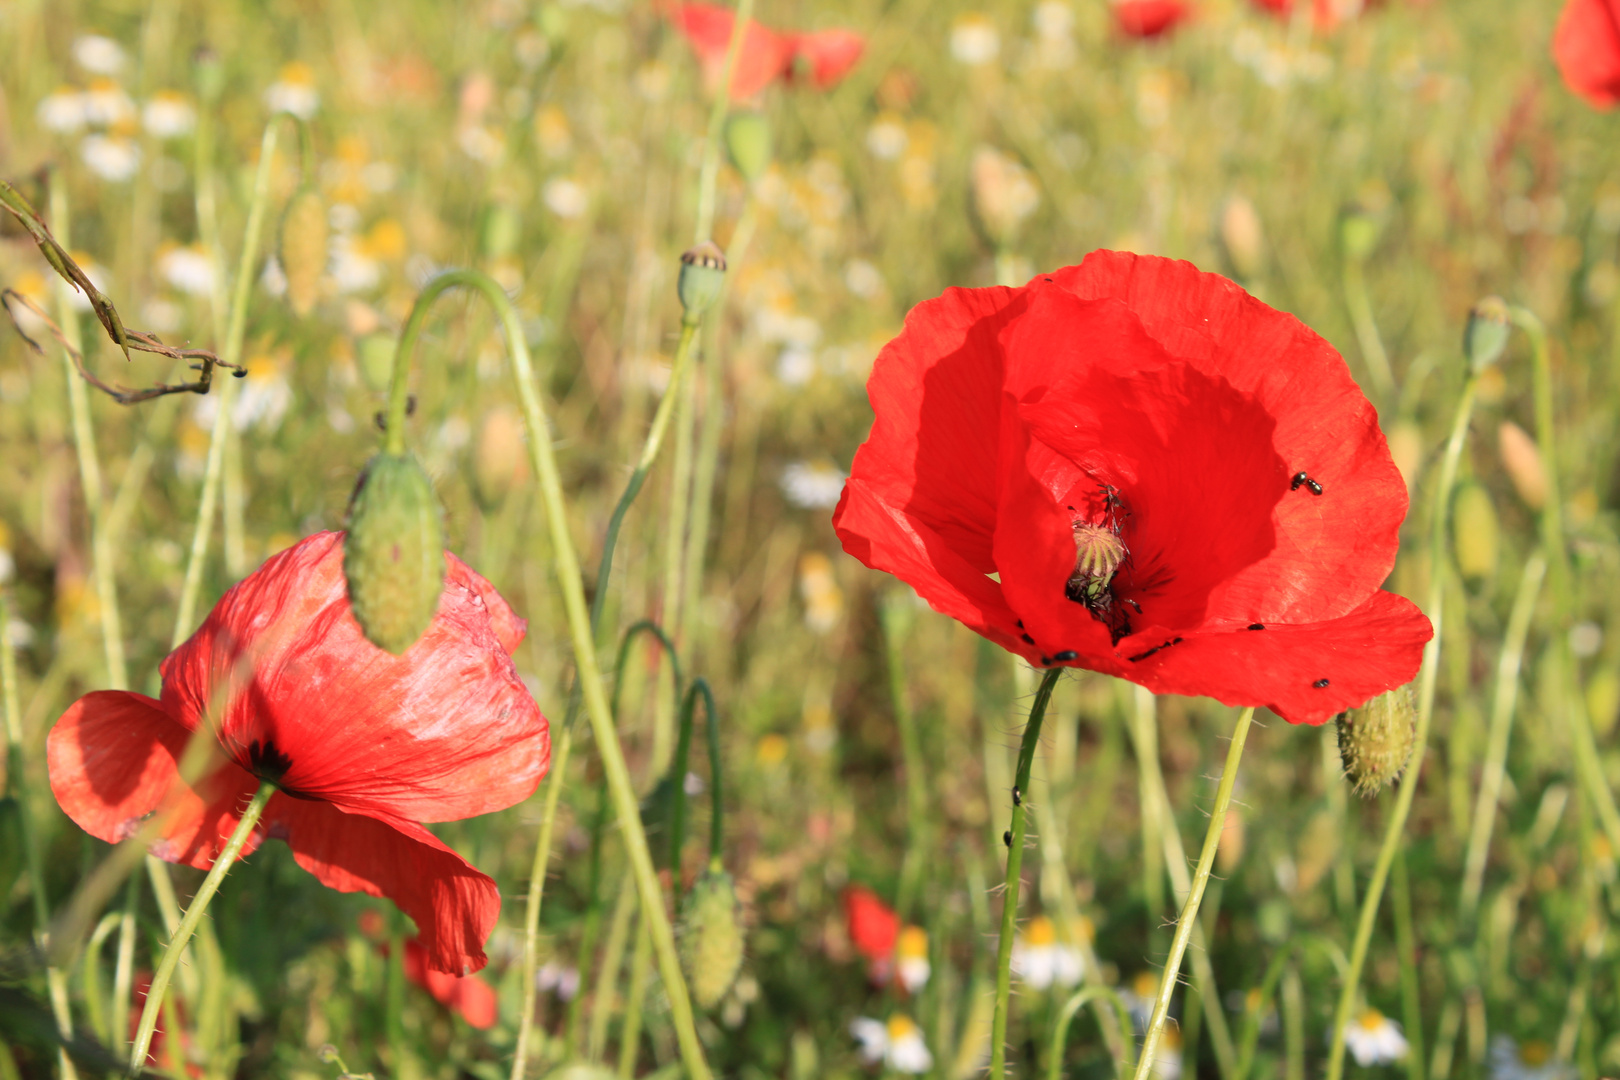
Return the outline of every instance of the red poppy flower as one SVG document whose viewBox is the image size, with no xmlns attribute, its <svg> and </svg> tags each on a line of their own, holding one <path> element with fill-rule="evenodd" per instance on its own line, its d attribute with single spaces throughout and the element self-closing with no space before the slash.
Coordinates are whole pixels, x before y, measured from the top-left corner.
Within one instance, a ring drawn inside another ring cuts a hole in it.
<svg viewBox="0 0 1620 1080">
<path fill-rule="evenodd" d="M 1567 86 L 1597 108 L 1610 108 L 1620 102 L 1620 0 L 1570 0 L 1561 14 L 1553 37 L 1553 53 Z"/>
<path fill-rule="evenodd" d="M 1121 32 L 1131 37 L 1147 39 L 1163 35 L 1191 16 L 1192 6 L 1180 0 L 1118 0 L 1112 7 L 1116 23 Z"/>
<path fill-rule="evenodd" d="M 750 20 L 744 31 L 729 88 L 734 101 L 750 98 L 778 79 L 792 78 L 796 65 L 803 65 L 817 89 L 828 89 L 842 79 L 857 62 L 864 48 L 864 39 L 850 30 L 833 30 L 802 34 L 779 33 Z M 710 3 L 683 3 L 670 6 L 669 14 L 697 53 L 710 89 L 718 89 L 735 21 L 731 8 Z"/>
<path fill-rule="evenodd" d="M 68 709 L 47 738 L 51 787 L 64 812 L 89 833 L 112 843 L 133 834 L 147 816 L 160 813 L 165 824 L 152 854 L 200 868 L 210 867 L 239 820 L 238 813 L 263 780 L 279 785 L 242 853 L 270 837 L 285 840 L 299 864 L 333 889 L 387 897 L 415 921 L 430 967 L 458 975 L 485 965 L 484 943 L 501 906 L 495 885 L 418 823 L 470 817 L 511 806 L 532 794 L 550 763 L 549 727 L 509 659 L 526 627 L 486 580 L 447 552 L 446 581 L 438 612 L 423 638 L 398 658 L 366 642 L 349 608 L 342 568 L 343 534 L 322 532 L 275 556 L 225 595 L 195 635 L 162 662 L 162 701 L 118 690 L 89 693 Z M 225 760 L 202 781 L 188 787 L 178 776 L 177 761 L 212 703 L 222 714 L 208 721 Z"/>
<path fill-rule="evenodd" d="M 1038 665 L 1072 665 L 1126 678 L 1159 693 L 1211 696 L 1231 705 L 1267 705 L 1290 721 L 1316 723 L 1414 678 L 1431 626 L 1411 602 L 1378 588 L 1392 567 L 1408 499 L 1371 407 L 1334 349 L 1292 317 L 1269 308 L 1227 280 L 1178 261 L 1099 250 L 1080 265 L 1038 277 L 1022 288 L 954 289 L 915 308 L 875 363 L 868 387 L 877 422 L 857 454 L 833 523 L 848 553 L 911 584 L 933 607 Z"/>
<path fill-rule="evenodd" d="M 1312 0 L 1312 16 L 1314 24 L 1320 29 L 1329 29 L 1362 13 L 1367 8 L 1375 5 L 1376 0 Z M 1295 0 L 1252 0 L 1256 6 L 1281 17 L 1291 16 L 1294 9 Z"/>
<path fill-rule="evenodd" d="M 870 961 L 888 960 L 893 953 L 900 929 L 899 915 L 872 891 L 864 886 L 852 885 L 846 889 L 843 895 L 848 933 L 857 950 Z"/>
<path fill-rule="evenodd" d="M 426 990 L 437 1001 L 446 1008 L 461 1015 L 471 1027 L 487 1030 L 494 1026 L 498 1018 L 497 996 L 493 988 L 478 975 L 459 976 L 432 969 L 426 951 L 417 940 L 409 940 L 404 945 L 403 969 L 407 979 Z"/>
</svg>

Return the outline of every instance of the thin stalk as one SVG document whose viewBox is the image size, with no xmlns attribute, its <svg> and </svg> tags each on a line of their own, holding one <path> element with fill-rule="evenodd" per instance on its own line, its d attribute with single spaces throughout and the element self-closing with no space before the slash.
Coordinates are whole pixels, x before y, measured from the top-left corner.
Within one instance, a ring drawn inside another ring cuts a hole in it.
<svg viewBox="0 0 1620 1080">
<path fill-rule="evenodd" d="M 904 641 L 911 622 L 909 590 L 890 591 L 882 602 L 880 615 L 884 636 L 890 697 L 900 737 L 906 796 L 907 844 L 902 863 L 896 910 L 902 919 L 909 919 L 919 890 L 922 866 L 928 850 L 929 823 L 926 780 L 918 730 L 907 689 L 903 659 Z"/>
<path fill-rule="evenodd" d="M 1314 935 L 1307 937 L 1297 937 L 1286 943 L 1273 959 L 1263 975 L 1254 1004 L 1245 1010 L 1245 1020 L 1239 1048 L 1239 1055 L 1233 1080 L 1246 1080 L 1253 1065 L 1258 1044 L 1261 1023 L 1281 982 L 1294 970 L 1294 959 L 1309 946 L 1314 945 L 1324 953 L 1341 976 L 1348 968 L 1348 961 L 1337 944 L 1329 938 Z"/>
<path fill-rule="evenodd" d="M 585 921 L 577 956 L 577 970 L 582 984 L 591 959 L 595 952 L 596 941 L 601 929 L 601 896 L 604 829 L 608 812 L 608 798 L 605 785 L 598 784 L 596 806 L 592 827 L 590 850 L 590 865 L 587 884 Z M 575 1057 L 584 1013 L 585 987 L 581 985 L 570 1000 L 564 1021 L 563 1040 L 563 1060 L 571 1060 Z"/>
<path fill-rule="evenodd" d="M 1151 692 L 1144 687 L 1132 685 L 1133 703 L 1130 731 L 1137 755 L 1140 823 L 1142 835 L 1143 883 L 1150 940 L 1156 935 L 1165 906 L 1162 834 L 1166 831 L 1164 818 L 1167 801 L 1159 798 L 1156 791 L 1155 778 L 1160 776 L 1154 698 Z"/>
<path fill-rule="evenodd" d="M 709 845 L 709 865 L 711 870 L 719 870 L 722 861 L 724 831 L 723 768 L 718 715 L 706 682 L 703 682 L 707 709 L 705 730 L 710 769 L 710 805 L 711 811 Z"/>
<path fill-rule="evenodd" d="M 101 952 L 107 939 L 118 926 L 120 914 L 112 913 L 102 918 L 91 935 L 82 960 L 81 980 L 83 987 L 83 998 L 89 1017 L 89 1025 L 94 1037 L 104 1044 L 110 1045 L 111 1041 L 101 984 Z"/>
<path fill-rule="evenodd" d="M 632 918 L 635 913 L 636 890 L 632 880 L 626 876 L 621 882 L 595 982 L 591 1021 L 587 1043 L 587 1061 L 600 1062 L 606 1049 L 609 1022 L 614 1009 L 617 982 L 628 942 Z"/>
<path fill-rule="evenodd" d="M 1112 988 L 1097 983 L 1076 991 L 1059 1010 L 1054 1026 L 1049 1054 L 1048 1080 L 1061 1080 L 1063 1055 L 1069 1028 L 1075 1014 L 1088 1003 L 1093 1004 L 1098 1016 L 1099 1028 L 1104 1027 L 1104 1017 L 1109 1016 L 1106 1006 L 1111 1004 L 1118 1022 L 1124 1030 L 1129 1030 L 1131 1023 L 1129 1011 L 1124 1002 Z M 1129 1041 L 1125 1053 L 1116 1058 L 1116 1076 L 1122 1080 L 1132 1067 Z"/>
<path fill-rule="evenodd" d="M 1406 853 L 1404 847 L 1398 851 L 1392 870 L 1392 904 L 1394 912 L 1396 947 L 1398 956 L 1404 1027 L 1409 1046 L 1405 1061 L 1409 1080 L 1424 1080 L 1423 1030 L 1419 979 L 1416 963 L 1417 948 L 1413 926 L 1412 905 L 1407 869 Z"/>
<path fill-rule="evenodd" d="M 709 239 L 712 233 L 720 156 L 726 119 L 729 106 L 732 78 L 754 4 L 753 0 L 739 0 L 715 99 L 711 108 L 699 181 L 699 196 L 693 242 L 697 244 Z"/>
<path fill-rule="evenodd" d="M 135 932 L 140 894 L 140 877 L 131 873 L 126 886 L 125 904 L 120 916 L 117 956 L 112 990 L 109 1046 L 120 1052 L 126 1044 L 129 1027 L 130 997 L 133 987 Z"/>
<path fill-rule="evenodd" d="M 709 1080 L 710 1074 L 696 1030 L 689 996 L 680 967 L 673 933 L 639 813 L 639 802 L 619 743 L 597 659 L 595 642 L 577 557 L 570 533 L 563 491 L 553 451 L 551 431 L 543 409 L 521 319 L 502 287 L 485 273 L 471 270 L 453 270 L 440 275 L 423 289 L 402 332 L 398 349 L 389 418 L 388 442 L 403 441 L 406 372 L 429 305 L 447 290 L 457 286 L 475 289 L 494 305 L 501 319 L 528 434 L 528 444 L 545 508 L 556 575 L 562 592 L 582 697 L 617 815 L 668 999 L 684 1065 L 693 1080 Z"/>
<path fill-rule="evenodd" d="M 1145 1080 L 1152 1075 L 1152 1065 L 1167 1018 L 1170 1001 L 1178 981 L 1182 962 L 1188 943 L 1199 926 L 1198 911 L 1212 871 L 1225 823 L 1254 708 L 1248 707 L 1241 710 L 1236 721 L 1211 812 L 1204 842 L 1176 928 L 1137 1065 L 1135 1080 Z"/>
<path fill-rule="evenodd" d="M 632 956 L 627 1004 L 621 1031 L 620 1054 L 618 1064 L 618 1074 L 621 1080 L 630 1080 L 634 1075 L 636 1062 L 639 1052 L 643 1007 L 650 977 L 651 942 L 645 908 L 638 924 L 635 945 Z"/>
<path fill-rule="evenodd" d="M 1361 260 L 1347 257 L 1344 268 L 1344 290 L 1346 303 L 1369 376 L 1379 401 L 1386 404 L 1394 400 L 1395 385 L 1391 366 L 1379 332 L 1366 289 L 1364 267 Z"/>
<path fill-rule="evenodd" d="M 672 781 L 670 815 L 669 862 L 675 908 L 679 910 L 681 892 L 682 862 L 681 856 L 685 841 L 687 797 L 685 787 L 697 701 L 701 697 L 705 706 L 706 727 L 711 730 L 715 729 L 716 707 L 712 691 L 705 679 L 697 677 L 681 701 L 679 732 L 675 759 L 670 775 Z"/>
<path fill-rule="evenodd" d="M 682 578 L 690 501 L 695 432 L 695 409 L 697 381 L 694 377 L 682 386 L 678 396 L 668 512 L 660 527 L 665 543 L 662 591 L 662 619 L 673 639 L 683 642 L 684 610 L 682 604 L 684 597 Z M 673 743 L 675 713 L 679 707 L 679 696 L 671 694 L 667 699 L 660 694 L 654 720 L 650 771 L 657 776 L 666 768 Z"/>
<path fill-rule="evenodd" d="M 242 813 L 238 823 L 188 907 L 179 928 L 166 947 L 153 976 L 139 1021 L 130 1059 L 130 1074 L 137 1074 L 143 1069 L 161 1005 L 171 977 L 187 942 L 199 923 L 209 903 L 238 857 L 268 803 L 277 790 L 274 784 L 265 781 L 258 789 Z"/>
<path fill-rule="evenodd" d="M 1284 1030 L 1285 1058 L 1285 1080 L 1305 1080 L 1305 1006 L 1302 982 L 1296 967 L 1290 964 L 1284 974 L 1282 988 L 1282 1018 Z"/>
<path fill-rule="evenodd" d="M 6 794 L 16 800 L 30 890 L 33 900 L 37 943 L 43 955 L 49 955 L 49 906 L 45 886 L 43 861 L 33 824 L 25 778 L 23 734 L 15 650 L 10 630 L 12 616 L 9 589 L 0 582 L 0 698 L 3 702 L 6 743 Z M 56 964 L 47 964 L 47 987 L 59 1033 L 64 1041 L 73 1038 L 71 1015 L 67 1007 L 66 976 Z M 64 1048 L 58 1047 L 58 1067 L 63 1080 L 77 1080 L 77 1071 Z"/>
<path fill-rule="evenodd" d="M 1346 1046 L 1345 1037 L 1387 877 L 1404 834 L 1405 825 L 1421 776 L 1432 718 L 1440 653 L 1450 500 L 1476 397 L 1477 376 L 1470 372 L 1458 402 L 1433 498 L 1429 555 L 1430 575 L 1427 614 L 1434 630 L 1423 656 L 1413 753 L 1396 796 L 1379 853 L 1364 896 L 1350 956 L 1350 967 L 1344 980 L 1334 1016 L 1327 1080 L 1341 1080 Z"/>
<path fill-rule="evenodd" d="M 1006 1075 L 1006 1038 L 1011 985 L 1011 955 L 1016 929 L 1018 904 L 1021 887 L 1021 866 L 1027 823 L 1023 795 L 1028 789 L 1033 760 L 1046 710 L 1063 668 L 1049 668 L 1044 674 L 1034 697 L 1022 739 L 1014 781 L 1011 826 L 1006 837 L 1007 860 L 996 968 L 996 995 L 992 1022 L 990 1080 L 1003 1080 Z"/>
</svg>

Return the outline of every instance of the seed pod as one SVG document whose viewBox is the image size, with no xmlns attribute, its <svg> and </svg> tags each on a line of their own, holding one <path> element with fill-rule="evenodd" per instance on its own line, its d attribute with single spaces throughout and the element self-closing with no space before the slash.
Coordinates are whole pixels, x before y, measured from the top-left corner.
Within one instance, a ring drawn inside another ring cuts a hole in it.
<svg viewBox="0 0 1620 1080">
<path fill-rule="evenodd" d="M 328 218 L 324 200 L 316 188 L 306 185 L 298 190 L 288 202 L 282 217 L 279 254 L 282 270 L 287 282 L 286 295 L 293 312 L 301 317 L 307 315 L 317 301 L 321 279 L 325 271 L 328 257 Z"/>
<path fill-rule="evenodd" d="M 481 502 L 489 509 L 499 506 L 513 487 L 520 483 L 527 474 L 523 422 L 515 410 L 508 406 L 501 406 L 490 411 L 484 418 L 478 433 L 474 453 L 474 487 Z"/>
<path fill-rule="evenodd" d="M 1242 195 L 1233 195 L 1226 200 L 1221 212 L 1220 237 L 1232 267 L 1239 277 L 1246 280 L 1258 277 L 1265 267 L 1265 245 L 1262 223 L 1253 202 Z"/>
<path fill-rule="evenodd" d="M 772 156 L 772 143 L 770 126 L 765 117 L 757 112 L 745 111 L 732 114 L 726 122 L 725 139 L 728 155 L 735 166 L 749 184 L 756 183 L 769 166 Z"/>
<path fill-rule="evenodd" d="M 1505 349 L 1510 333 L 1509 311 L 1506 304 L 1500 297 L 1490 296 L 1478 302 L 1470 312 L 1464 333 L 1463 348 L 1472 370 L 1477 374 L 1496 363 Z"/>
<path fill-rule="evenodd" d="M 685 313 L 685 321 L 694 322 L 717 301 L 721 292 L 727 267 L 723 252 L 713 241 L 705 241 L 681 255 L 681 267 L 677 284 L 678 296 Z"/>
<path fill-rule="evenodd" d="M 1380 695 L 1361 707 L 1339 715 L 1336 719 L 1340 752 L 1345 774 L 1358 794 L 1369 798 L 1387 786 L 1399 780 L 1410 758 L 1415 743 L 1415 717 L 1409 688 L 1403 687 Z"/>
<path fill-rule="evenodd" d="M 1457 566 L 1465 581 L 1476 582 L 1490 578 L 1495 572 L 1498 563 L 1500 530 L 1497 515 L 1488 493 L 1483 486 L 1474 481 L 1459 485 L 1453 500 L 1453 546 Z"/>
<path fill-rule="evenodd" d="M 711 1009 L 720 1003 L 735 979 L 743 959 L 744 943 L 740 907 L 731 875 L 725 871 L 710 868 L 697 879 L 687 896 L 681 931 L 681 957 L 691 988 L 694 1002 L 702 1009 Z"/>
<path fill-rule="evenodd" d="M 380 453 L 369 462 L 351 499 L 349 529 L 345 543 L 344 568 L 351 607 L 367 639 L 390 653 L 401 655 L 425 633 L 437 610 L 443 585 L 445 567 L 440 509 L 428 477 L 414 456 Z"/>
<path fill-rule="evenodd" d="M 1499 451 L 1503 465 L 1520 497 L 1530 509 L 1539 511 L 1547 501 L 1547 481 L 1538 446 L 1522 428 L 1510 421 L 1504 421 L 1499 428 Z"/>
</svg>

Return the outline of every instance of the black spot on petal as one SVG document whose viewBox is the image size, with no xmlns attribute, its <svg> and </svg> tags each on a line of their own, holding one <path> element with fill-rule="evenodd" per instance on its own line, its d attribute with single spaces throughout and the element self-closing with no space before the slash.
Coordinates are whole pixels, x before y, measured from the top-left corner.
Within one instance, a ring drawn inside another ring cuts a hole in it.
<svg viewBox="0 0 1620 1080">
<path fill-rule="evenodd" d="M 1312 684 L 1313 688 L 1321 689 L 1322 688 L 1327 688 L 1330 684 L 1330 680 L 1326 677 L 1315 680 Z"/>
</svg>

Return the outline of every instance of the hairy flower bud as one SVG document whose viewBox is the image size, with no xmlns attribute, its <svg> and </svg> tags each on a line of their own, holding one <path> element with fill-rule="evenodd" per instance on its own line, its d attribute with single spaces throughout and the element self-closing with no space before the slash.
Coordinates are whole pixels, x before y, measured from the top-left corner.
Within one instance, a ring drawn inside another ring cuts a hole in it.
<svg viewBox="0 0 1620 1080">
<path fill-rule="evenodd" d="M 427 474 L 413 456 L 380 453 L 369 462 L 351 499 L 349 529 L 344 548 L 344 569 L 351 607 L 368 641 L 400 656 L 426 631 L 438 608 L 445 571 L 440 509 Z"/>
<path fill-rule="evenodd" d="M 756 183 L 768 168 L 772 158 L 772 139 L 769 123 L 761 113 L 750 111 L 732 113 L 727 121 L 725 131 L 726 148 L 731 161 L 749 184 Z"/>
<path fill-rule="evenodd" d="M 1401 778 L 1414 748 L 1415 736 L 1415 716 L 1409 688 L 1402 687 L 1381 695 L 1362 706 L 1336 717 L 1340 753 L 1346 777 L 1360 796 L 1370 797 Z"/>
<path fill-rule="evenodd" d="M 328 253 L 328 225 L 326 204 L 319 191 L 312 186 L 305 186 L 295 193 L 288 203 L 282 216 L 279 254 L 282 270 L 287 283 L 286 295 L 293 312 L 301 317 L 307 315 L 316 303 L 321 279 L 326 269 Z"/>
<path fill-rule="evenodd" d="M 723 251 L 712 241 L 705 241 L 682 254 L 677 290 L 687 321 L 696 321 L 717 301 L 721 292 L 727 267 Z"/>
<path fill-rule="evenodd" d="M 1473 372 L 1478 374 L 1498 361 L 1505 349 L 1511 329 L 1507 305 L 1500 297 L 1490 296 L 1479 301 L 1470 311 L 1463 337 L 1463 350 Z"/>
<path fill-rule="evenodd" d="M 1488 493 L 1483 486 L 1475 482 L 1467 482 L 1459 486 L 1453 500 L 1453 548 L 1458 569 L 1465 580 L 1475 582 L 1489 578 L 1494 574 L 1498 562 L 1500 530 L 1497 515 Z"/>
<path fill-rule="evenodd" d="M 694 1002 L 702 1009 L 710 1009 L 718 1005 L 735 980 L 743 958 L 744 942 L 740 907 L 731 875 L 723 870 L 709 869 L 697 878 L 686 898 L 681 931 L 681 957 L 690 985 Z"/>
</svg>

